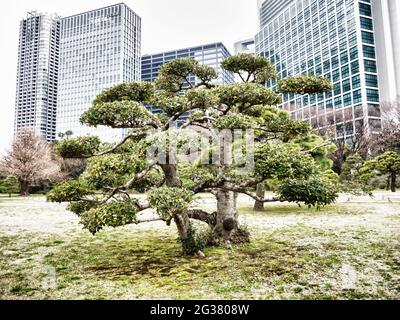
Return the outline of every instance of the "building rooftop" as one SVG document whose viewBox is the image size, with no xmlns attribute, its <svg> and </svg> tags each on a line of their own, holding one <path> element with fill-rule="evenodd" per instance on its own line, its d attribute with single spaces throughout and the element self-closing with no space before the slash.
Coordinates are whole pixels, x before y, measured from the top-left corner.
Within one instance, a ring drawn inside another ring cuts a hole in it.
<svg viewBox="0 0 400 320">
<path fill-rule="evenodd" d="M 142 57 L 146 57 L 151 56 L 163 54 L 174 53 L 178 51 L 181 51 L 197 49 L 202 50 L 203 47 L 210 46 L 220 46 L 222 47 L 230 54 L 229 50 L 226 47 L 222 42 L 214 42 L 216 43 L 211 43 L 195 46 L 193 46 L 185 48 L 181 48 L 174 50 L 163 51 L 154 53 L 148 54 L 143 55 Z"/>
</svg>

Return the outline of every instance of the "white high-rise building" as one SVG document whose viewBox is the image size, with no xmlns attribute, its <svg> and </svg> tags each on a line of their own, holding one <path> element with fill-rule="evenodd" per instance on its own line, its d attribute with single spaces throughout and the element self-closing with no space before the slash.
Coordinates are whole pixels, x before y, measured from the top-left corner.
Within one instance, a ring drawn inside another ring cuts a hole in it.
<svg viewBox="0 0 400 320">
<path fill-rule="evenodd" d="M 25 19 L 21 20 L 20 27 L 18 57 L 16 95 L 16 103 L 14 127 L 14 135 L 20 130 L 27 127 L 36 129 L 39 133 L 49 141 L 55 140 L 56 135 L 56 118 L 59 57 L 60 23 L 60 16 L 34 12 L 30 12 Z"/>
<path fill-rule="evenodd" d="M 140 80 L 141 34 L 141 18 L 126 5 L 122 3 L 71 16 L 62 19 L 61 28 L 60 53 L 60 69 L 58 103 L 57 124 L 57 133 L 72 130 L 74 136 L 90 134 L 97 135 L 102 139 L 110 142 L 120 139 L 124 133 L 122 129 L 113 129 L 104 127 L 92 128 L 81 125 L 80 120 L 82 113 L 88 109 L 97 95 L 104 89 L 120 83 Z"/>
</svg>

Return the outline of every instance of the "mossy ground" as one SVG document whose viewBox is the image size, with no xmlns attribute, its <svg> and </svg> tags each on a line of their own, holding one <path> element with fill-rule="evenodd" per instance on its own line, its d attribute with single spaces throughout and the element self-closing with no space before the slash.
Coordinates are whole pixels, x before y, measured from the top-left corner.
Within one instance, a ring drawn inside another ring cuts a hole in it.
<svg viewBox="0 0 400 320">
<path fill-rule="evenodd" d="M 268 205 L 266 213 L 254 213 L 246 202 L 242 203 L 241 210 L 242 219 L 252 233 L 252 243 L 231 248 L 209 248 L 205 250 L 206 258 L 202 260 L 183 257 L 174 228 L 158 223 L 105 230 L 94 237 L 82 229 L 74 215 L 65 211 L 65 206 L 47 203 L 42 198 L 0 199 L 0 299 L 400 299 L 400 203 L 371 202 L 367 203 L 342 203 L 317 211 L 286 204 Z"/>
</svg>

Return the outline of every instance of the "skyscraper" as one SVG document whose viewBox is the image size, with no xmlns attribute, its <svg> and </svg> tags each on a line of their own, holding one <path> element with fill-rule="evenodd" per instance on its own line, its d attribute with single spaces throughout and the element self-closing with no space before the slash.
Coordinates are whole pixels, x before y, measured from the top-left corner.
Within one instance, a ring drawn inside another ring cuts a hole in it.
<svg viewBox="0 0 400 320">
<path fill-rule="evenodd" d="M 222 69 L 221 62 L 225 59 L 230 56 L 230 54 L 226 47 L 221 43 L 214 43 L 200 46 L 154 54 L 148 55 L 144 55 L 142 58 L 142 73 L 141 71 L 142 80 L 152 82 L 155 80 L 162 65 L 177 58 L 192 57 L 201 64 L 213 67 L 218 72 L 219 76 L 215 83 L 221 84 L 234 82 L 234 78 L 233 74 Z"/>
<path fill-rule="evenodd" d="M 218 78 L 214 82 L 217 84 L 222 84 L 233 83 L 235 79 L 234 75 L 230 72 L 228 72 L 221 67 L 221 62 L 228 57 L 231 56 L 226 47 L 221 43 L 214 43 L 200 46 L 154 54 L 142 56 L 142 61 L 141 80 L 144 81 L 153 82 L 157 77 L 162 65 L 175 59 L 189 57 L 193 58 L 201 64 L 213 67 L 218 73 Z M 156 114 L 162 112 L 160 108 L 156 106 L 148 106 L 147 108 Z M 187 117 L 189 113 L 185 113 L 177 122 L 176 125 L 179 126 Z M 193 83 L 197 82 L 196 78 L 193 76 L 188 80 Z"/>
<path fill-rule="evenodd" d="M 19 130 L 28 127 L 35 128 L 44 137 L 49 141 L 55 140 L 56 134 L 57 87 L 58 83 L 59 53 L 60 29 L 60 19 L 57 15 L 44 14 L 36 12 L 30 12 L 20 23 L 16 93 L 16 104 L 14 126 L 14 133 L 17 134 Z"/>
<path fill-rule="evenodd" d="M 114 141 L 119 139 L 124 133 L 122 129 L 112 129 L 104 127 L 94 128 L 89 128 L 80 124 L 79 120 L 82 113 L 88 109 L 96 96 L 104 89 L 120 83 L 140 80 L 141 30 L 141 18 L 126 5 L 122 3 L 63 18 L 61 23 L 60 58 L 60 70 L 57 123 L 57 133 L 72 130 L 74 136 L 88 134 L 99 135 L 104 141 Z"/>
<path fill-rule="evenodd" d="M 390 95 L 385 92 L 385 87 L 388 80 L 384 80 L 387 69 L 383 67 L 386 59 L 378 46 L 382 38 L 389 39 L 385 43 L 393 42 L 382 26 L 378 12 L 382 3 L 395 1 L 374 1 L 373 7 L 370 0 L 260 0 L 259 7 L 260 31 L 256 36 L 256 53 L 274 61 L 279 77 L 292 76 L 303 73 L 321 75 L 331 80 L 334 84 L 334 90 L 323 94 L 313 95 L 283 95 L 283 106 L 294 118 L 307 120 L 315 128 L 335 127 L 337 139 L 350 137 L 360 128 L 366 125 L 372 132 L 381 129 L 380 112 L 381 114 L 380 102 L 390 99 Z M 385 21 L 387 28 L 398 30 L 399 24 L 395 27 L 396 17 L 394 13 L 392 22 Z M 272 88 L 276 88 L 276 80 L 271 80 L 267 85 Z M 392 58 L 396 63 L 399 59 L 397 53 L 397 58 Z M 388 12 L 384 10 L 383 16 L 387 16 Z M 398 69 L 393 73 L 399 74 Z"/>
</svg>

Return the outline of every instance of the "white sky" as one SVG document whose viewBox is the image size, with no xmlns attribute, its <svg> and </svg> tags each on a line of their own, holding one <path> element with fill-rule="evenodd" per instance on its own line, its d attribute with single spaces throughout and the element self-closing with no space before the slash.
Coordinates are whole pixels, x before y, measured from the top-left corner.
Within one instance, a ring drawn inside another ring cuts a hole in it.
<svg viewBox="0 0 400 320">
<path fill-rule="evenodd" d="M 124 2 L 142 18 L 142 54 L 153 53 L 222 41 L 233 54 L 233 42 L 253 37 L 257 31 L 257 0 L 125 0 Z M 18 43 L 19 23 L 28 11 L 34 11 L 56 13 L 62 16 L 67 16 L 121 2 L 117 0 L 13 0 L 2 2 L 2 16 L 0 20 L 0 81 L 1 93 L 0 116 L 0 155 L 12 140 L 13 131 Z"/>
</svg>

